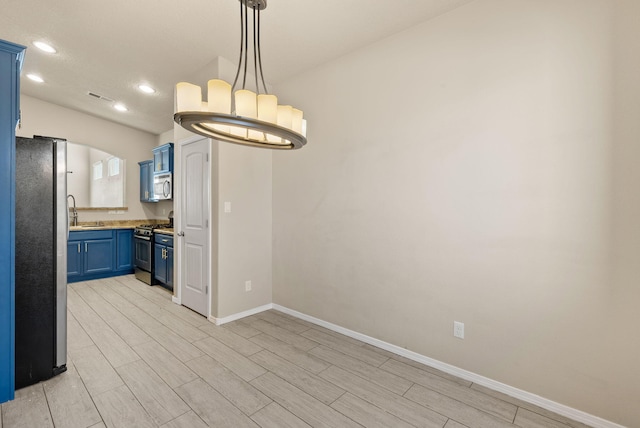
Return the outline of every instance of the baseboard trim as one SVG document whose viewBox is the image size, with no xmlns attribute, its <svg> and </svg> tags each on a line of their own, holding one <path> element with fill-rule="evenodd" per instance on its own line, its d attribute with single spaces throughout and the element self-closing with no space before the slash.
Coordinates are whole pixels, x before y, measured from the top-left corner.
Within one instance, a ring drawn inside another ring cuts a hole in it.
<svg viewBox="0 0 640 428">
<path fill-rule="evenodd" d="M 615 423 L 528 392 L 443 362 L 431 358 L 383 341 L 348 329 L 288 308 L 277 304 L 272 304 L 272 309 L 282 312 L 358 340 L 426 365 L 505 394 L 574 420 L 591 426 L 595 428 L 626 428 L 623 426 Z"/>
<path fill-rule="evenodd" d="M 172 296 L 172 302 L 176 304 L 181 305 L 181 301 L 178 297 L 174 296 Z"/>
<path fill-rule="evenodd" d="M 260 306 L 252 309 L 221 318 L 217 318 L 212 316 L 209 317 L 209 321 L 210 321 L 217 325 L 221 325 L 249 316 L 274 308 L 272 304 L 268 304 L 266 305 Z"/>
</svg>

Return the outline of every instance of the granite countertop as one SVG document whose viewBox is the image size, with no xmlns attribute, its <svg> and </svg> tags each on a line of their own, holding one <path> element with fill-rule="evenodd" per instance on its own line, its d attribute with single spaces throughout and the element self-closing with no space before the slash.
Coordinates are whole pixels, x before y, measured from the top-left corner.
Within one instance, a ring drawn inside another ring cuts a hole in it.
<svg viewBox="0 0 640 428">
<path fill-rule="evenodd" d="M 75 226 L 70 226 L 70 231 L 81 231 L 100 230 L 123 229 L 133 229 L 142 224 L 158 224 L 157 220 L 142 219 L 140 220 L 117 220 L 105 221 L 83 222 L 79 222 L 79 225 Z M 173 234 L 173 229 L 157 229 L 156 231 L 164 230 L 171 231 L 166 234 Z"/>
<path fill-rule="evenodd" d="M 121 225 L 79 225 L 77 226 L 70 226 L 70 231 L 83 231 L 100 230 L 123 229 L 133 229 L 137 226 Z"/>
<path fill-rule="evenodd" d="M 169 235 L 174 235 L 174 229 L 172 228 L 163 228 L 159 229 L 153 229 L 154 234 L 155 233 Z"/>
</svg>

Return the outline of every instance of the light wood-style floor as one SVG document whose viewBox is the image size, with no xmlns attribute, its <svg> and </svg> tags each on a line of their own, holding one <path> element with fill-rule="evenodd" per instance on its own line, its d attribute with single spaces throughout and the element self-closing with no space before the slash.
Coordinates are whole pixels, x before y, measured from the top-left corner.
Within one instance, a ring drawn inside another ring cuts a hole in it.
<svg viewBox="0 0 640 428">
<path fill-rule="evenodd" d="M 276 311 L 268 311 L 218 327 L 186 308 L 173 304 L 167 291 L 159 287 L 150 287 L 131 276 L 71 284 L 68 295 L 68 371 L 56 377 L 16 392 L 16 399 L 1 406 L 0 428 L 79 427 L 160 427 L 171 428 L 230 427 L 446 427 L 586 427 L 581 424 L 388 352 Z"/>
</svg>

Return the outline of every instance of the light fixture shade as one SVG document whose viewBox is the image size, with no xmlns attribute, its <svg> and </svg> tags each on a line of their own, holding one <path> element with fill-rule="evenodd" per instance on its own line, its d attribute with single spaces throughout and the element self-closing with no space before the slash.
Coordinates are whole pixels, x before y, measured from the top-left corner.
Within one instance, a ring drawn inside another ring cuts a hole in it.
<svg viewBox="0 0 640 428">
<path fill-rule="evenodd" d="M 252 119 L 258 119 L 257 100 L 257 93 L 243 89 L 235 92 L 235 100 L 236 114 L 239 116 L 246 117 Z M 264 140 L 264 134 L 250 129 L 245 134 L 247 138 L 260 141 Z M 231 133 L 235 135 L 233 129 Z"/>
<path fill-rule="evenodd" d="M 257 98 L 256 93 L 245 89 L 242 89 L 235 92 L 235 99 L 236 115 L 246 117 L 253 119 L 257 119 Z"/>
<path fill-rule="evenodd" d="M 302 135 L 303 114 L 304 113 L 300 110 L 295 108 L 292 108 L 292 127 L 291 129 L 295 132 Z"/>
<path fill-rule="evenodd" d="M 275 95 L 261 94 L 257 96 L 258 108 L 258 119 L 270 123 L 277 124 L 277 98 Z"/>
<path fill-rule="evenodd" d="M 177 112 L 194 111 L 202 111 L 202 91 L 200 86 L 185 82 L 181 82 L 176 85 L 177 108 Z"/>
<path fill-rule="evenodd" d="M 216 79 L 208 80 L 208 111 L 218 113 L 230 114 L 231 110 L 231 85 L 224 80 Z"/>
<path fill-rule="evenodd" d="M 287 105 L 286 106 L 278 105 L 277 125 L 284 127 L 290 130 L 292 129 L 292 107 Z"/>
<path fill-rule="evenodd" d="M 275 95 L 261 94 L 257 96 L 258 104 L 258 119 L 262 121 L 274 124 L 277 124 L 277 98 Z M 282 139 L 271 134 L 265 134 L 264 138 L 269 142 L 278 143 Z"/>
<path fill-rule="evenodd" d="M 283 144 L 282 142 L 282 138 L 274 135 L 273 134 L 265 133 L 265 138 L 267 142 L 277 144 Z"/>
<path fill-rule="evenodd" d="M 301 133 L 306 139 L 307 131 L 307 123 L 306 119 L 303 119 L 302 122 L 302 133 Z"/>
<path fill-rule="evenodd" d="M 240 127 L 234 126 L 230 126 L 230 131 L 229 131 L 231 135 L 245 139 L 247 138 L 247 134 L 248 132 L 247 128 Z"/>
</svg>

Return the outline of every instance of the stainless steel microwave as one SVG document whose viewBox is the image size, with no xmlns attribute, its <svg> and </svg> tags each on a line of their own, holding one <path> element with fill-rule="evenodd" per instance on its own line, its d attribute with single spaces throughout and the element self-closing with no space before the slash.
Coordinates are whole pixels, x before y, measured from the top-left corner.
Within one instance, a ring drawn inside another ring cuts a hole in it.
<svg viewBox="0 0 640 428">
<path fill-rule="evenodd" d="M 154 176 L 154 184 L 153 188 L 154 192 L 154 199 L 159 200 L 172 200 L 172 176 L 169 172 L 165 174 L 159 174 Z"/>
</svg>

